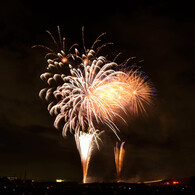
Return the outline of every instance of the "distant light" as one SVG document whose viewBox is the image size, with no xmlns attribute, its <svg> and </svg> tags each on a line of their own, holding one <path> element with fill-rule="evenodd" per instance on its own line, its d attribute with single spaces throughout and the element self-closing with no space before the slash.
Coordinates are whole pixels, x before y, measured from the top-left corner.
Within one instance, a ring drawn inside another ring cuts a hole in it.
<svg viewBox="0 0 195 195">
<path fill-rule="evenodd" d="M 4 189 L 6 189 L 6 186 L 4 186 Z"/>
<path fill-rule="evenodd" d="M 8 177 L 6 178 L 10 180 L 10 181 L 17 180 L 17 177 Z"/>
<path fill-rule="evenodd" d="M 131 190 L 131 187 L 129 187 L 129 190 Z"/>
<path fill-rule="evenodd" d="M 148 184 L 161 182 L 162 180 L 163 179 L 159 179 L 157 180 L 149 181 L 141 182 L 137 182 L 138 184 L 143 183 Z"/>
<path fill-rule="evenodd" d="M 62 179 L 56 179 L 56 182 L 61 183 L 59 182 L 64 182 L 66 180 Z"/>
<path fill-rule="evenodd" d="M 172 184 L 175 185 L 180 183 L 177 181 L 173 181 Z"/>
<path fill-rule="evenodd" d="M 171 183 L 167 182 L 165 183 L 168 185 Z"/>
</svg>

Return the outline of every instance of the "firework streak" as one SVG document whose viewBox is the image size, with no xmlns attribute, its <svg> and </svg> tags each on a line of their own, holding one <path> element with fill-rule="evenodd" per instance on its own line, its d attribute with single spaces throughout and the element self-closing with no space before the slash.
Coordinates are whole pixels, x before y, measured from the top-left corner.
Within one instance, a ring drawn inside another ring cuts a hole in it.
<svg viewBox="0 0 195 195">
<path fill-rule="evenodd" d="M 116 144 L 116 147 L 114 147 L 114 155 L 115 159 L 116 173 L 116 180 L 119 181 L 120 177 L 121 170 L 122 170 L 124 155 L 125 155 L 125 151 L 123 147 L 125 142 L 122 142 L 120 148 L 118 146 L 118 141 Z"/>
<path fill-rule="evenodd" d="M 89 162 L 91 155 L 93 147 L 94 136 L 96 132 L 95 133 L 87 132 L 89 133 L 81 132 L 80 131 L 80 135 L 76 134 L 75 133 L 75 137 L 77 148 L 79 152 L 81 157 L 81 161 L 83 170 L 83 183 L 86 183 L 87 173 Z"/>
</svg>

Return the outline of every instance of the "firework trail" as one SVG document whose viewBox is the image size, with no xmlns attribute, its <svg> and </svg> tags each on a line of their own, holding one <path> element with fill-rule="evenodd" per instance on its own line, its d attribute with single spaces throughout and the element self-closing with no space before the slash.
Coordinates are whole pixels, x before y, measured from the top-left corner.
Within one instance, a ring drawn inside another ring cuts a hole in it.
<svg viewBox="0 0 195 195">
<path fill-rule="evenodd" d="M 124 148 L 123 147 L 125 142 L 122 142 L 120 147 L 119 149 L 118 143 L 117 141 L 116 146 L 115 148 L 114 146 L 114 155 L 115 159 L 116 173 L 116 179 L 118 182 L 120 178 L 120 174 L 122 169 L 123 163 L 125 152 Z"/>
<path fill-rule="evenodd" d="M 86 183 L 87 174 L 89 162 L 91 157 L 92 149 L 93 151 L 94 137 L 95 137 L 97 132 L 92 132 L 90 131 L 87 133 L 81 131 L 80 134 L 75 134 L 75 137 L 77 148 L 79 152 L 81 159 L 82 166 L 83 172 L 83 183 Z"/>
<path fill-rule="evenodd" d="M 82 32 L 82 39 L 84 52 L 80 53 L 77 48 L 79 44 L 73 44 L 68 50 L 66 49 L 65 38 L 61 36 L 60 28 L 58 26 L 59 41 L 57 41 L 51 33 L 47 31 L 53 41 L 56 49 L 52 49 L 43 45 L 37 45 L 33 47 L 40 47 L 45 49 L 49 52 L 45 56 L 48 62 L 47 71 L 40 76 L 48 85 L 40 91 L 39 96 L 48 102 L 48 110 L 50 114 L 55 117 L 54 125 L 57 129 L 62 128 L 62 135 L 65 137 L 68 131 L 75 134 L 75 139 L 81 158 L 83 166 L 84 182 L 86 181 L 87 169 L 91 153 L 92 143 L 94 140 L 98 146 L 97 139 L 98 135 L 96 130 L 99 125 L 105 125 L 111 129 L 118 138 L 118 129 L 114 121 L 119 118 L 125 122 L 125 119 L 120 115 L 123 113 L 128 114 L 129 112 L 135 114 L 139 112 L 145 112 L 145 106 L 150 104 L 153 91 L 149 81 L 143 75 L 139 70 L 124 70 L 124 69 L 131 57 L 119 65 L 115 62 L 120 53 L 111 62 L 104 56 L 98 55 L 101 49 L 112 43 L 101 44 L 101 38 L 106 34 L 103 33 L 95 40 L 90 49 L 86 49 L 84 37 L 84 28 Z M 70 74 L 65 76 L 68 67 Z M 84 153 L 88 155 L 87 157 L 83 157 Z M 86 153 L 85 151 L 90 151 Z"/>
</svg>

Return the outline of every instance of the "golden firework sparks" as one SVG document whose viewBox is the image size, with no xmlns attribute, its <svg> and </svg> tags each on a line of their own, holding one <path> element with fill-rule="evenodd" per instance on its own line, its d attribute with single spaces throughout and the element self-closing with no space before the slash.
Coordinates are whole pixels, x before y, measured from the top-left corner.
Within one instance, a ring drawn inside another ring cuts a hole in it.
<svg viewBox="0 0 195 195">
<path fill-rule="evenodd" d="M 123 147 L 125 142 L 122 142 L 120 147 L 119 149 L 118 143 L 117 141 L 116 146 L 115 148 L 114 146 L 114 155 L 115 159 L 116 173 L 116 179 L 118 182 L 120 178 L 120 174 L 122 169 L 123 163 L 125 152 L 124 147 Z"/>
</svg>

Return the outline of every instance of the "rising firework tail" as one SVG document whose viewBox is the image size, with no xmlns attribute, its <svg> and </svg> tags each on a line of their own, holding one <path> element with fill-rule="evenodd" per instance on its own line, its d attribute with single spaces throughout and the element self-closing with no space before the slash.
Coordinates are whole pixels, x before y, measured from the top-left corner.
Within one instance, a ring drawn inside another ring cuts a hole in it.
<svg viewBox="0 0 195 195">
<path fill-rule="evenodd" d="M 78 135 L 78 133 L 75 134 L 75 139 L 77 147 L 78 150 L 81 158 L 81 162 L 83 171 L 83 183 L 86 183 L 87 173 L 89 163 L 91 156 L 92 151 L 94 146 L 94 139 L 96 132 L 90 132 L 90 129 L 88 133 L 85 133 L 81 131 Z"/>
<path fill-rule="evenodd" d="M 122 171 L 124 157 L 125 153 L 124 146 L 125 142 L 122 142 L 119 148 L 118 143 L 117 141 L 116 146 L 115 148 L 114 146 L 114 156 L 115 160 L 116 174 L 116 181 L 118 182 L 120 179 L 121 169 Z"/>
</svg>

